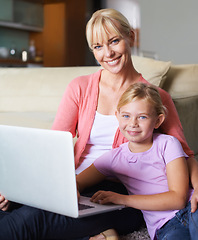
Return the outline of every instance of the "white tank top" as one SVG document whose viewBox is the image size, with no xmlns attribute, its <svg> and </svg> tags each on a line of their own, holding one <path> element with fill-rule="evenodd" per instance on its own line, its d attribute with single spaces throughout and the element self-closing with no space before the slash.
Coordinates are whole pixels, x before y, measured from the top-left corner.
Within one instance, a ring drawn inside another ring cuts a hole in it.
<svg viewBox="0 0 198 240">
<path fill-rule="evenodd" d="M 89 139 L 87 143 L 84 151 L 79 161 L 83 161 L 81 165 L 76 169 L 76 174 L 78 174 L 92 164 L 94 161 L 96 159 L 103 154 L 109 150 L 112 149 L 112 146 L 114 139 L 115 134 L 118 127 L 118 121 L 115 115 L 105 115 L 101 114 L 96 111 L 94 122 L 92 128 Z"/>
</svg>

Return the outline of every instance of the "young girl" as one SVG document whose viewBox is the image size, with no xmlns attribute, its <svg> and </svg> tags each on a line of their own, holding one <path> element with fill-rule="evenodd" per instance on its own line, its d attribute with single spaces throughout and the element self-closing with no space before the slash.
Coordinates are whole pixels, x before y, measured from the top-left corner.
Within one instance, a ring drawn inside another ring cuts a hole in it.
<svg viewBox="0 0 198 240">
<path fill-rule="evenodd" d="M 93 195 L 91 201 L 103 204 L 111 203 L 124 205 L 142 210 L 151 239 L 179 239 L 198 239 L 198 211 L 191 213 L 190 200 L 193 191 L 189 187 L 189 178 L 186 158 L 188 157 L 184 152 L 178 140 L 174 137 L 169 135 L 154 133 L 164 121 L 166 110 L 162 103 L 159 93 L 155 87 L 142 83 L 137 83 L 130 86 L 120 99 L 117 108 L 116 115 L 119 122 L 119 127 L 122 133 L 129 141 L 123 144 L 119 147 L 110 151 L 99 158 L 86 170 L 77 176 L 77 183 L 80 192 L 86 187 L 101 181 L 106 177 L 112 177 L 117 178 L 124 184 L 130 195 L 124 195 L 112 192 L 99 191 Z"/>
</svg>

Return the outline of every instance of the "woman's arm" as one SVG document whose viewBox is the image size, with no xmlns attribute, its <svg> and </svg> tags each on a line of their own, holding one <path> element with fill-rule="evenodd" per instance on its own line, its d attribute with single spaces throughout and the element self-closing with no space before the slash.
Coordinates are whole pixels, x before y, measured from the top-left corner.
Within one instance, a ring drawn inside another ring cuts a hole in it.
<svg viewBox="0 0 198 240">
<path fill-rule="evenodd" d="M 185 153 L 190 157 L 194 157 L 194 153 L 193 152 L 188 145 L 186 139 L 184 135 L 183 128 L 181 123 L 175 106 L 171 97 L 168 93 L 163 90 L 159 88 L 159 90 L 163 103 L 167 109 L 167 115 L 165 120 L 160 127 L 160 132 L 170 135 L 171 135 L 177 138 L 181 144 Z"/>
<path fill-rule="evenodd" d="M 10 203 L 9 201 L 5 199 L 5 197 L 0 194 L 0 210 L 5 211 L 7 211 L 9 207 Z"/>
<path fill-rule="evenodd" d="M 75 81 L 73 80 L 67 87 L 62 98 L 60 103 L 58 109 L 52 128 L 52 130 L 67 131 L 71 132 L 74 138 L 76 136 L 76 132 L 78 117 L 79 108 L 78 93 L 78 87 Z"/>
<path fill-rule="evenodd" d="M 194 190 L 191 200 L 191 212 L 195 212 L 197 208 L 198 200 L 198 164 L 197 160 L 193 157 L 189 157 L 187 162 L 189 170 L 191 183 Z"/>
<path fill-rule="evenodd" d="M 81 192 L 85 189 L 94 185 L 100 182 L 105 179 L 105 176 L 96 169 L 96 168 L 93 163 L 92 165 L 76 176 L 77 186 L 79 192 Z"/>
<path fill-rule="evenodd" d="M 162 193 L 150 195 L 123 195 L 115 193 L 109 192 L 99 191 L 92 197 L 92 201 L 96 202 L 100 202 L 102 204 L 110 203 L 118 204 L 122 204 L 131 207 L 143 210 L 158 211 L 172 210 L 181 209 L 185 207 L 188 198 L 189 182 L 188 171 L 186 162 L 185 158 L 178 158 L 168 163 L 166 168 L 167 172 L 167 176 L 169 191 Z"/>
</svg>

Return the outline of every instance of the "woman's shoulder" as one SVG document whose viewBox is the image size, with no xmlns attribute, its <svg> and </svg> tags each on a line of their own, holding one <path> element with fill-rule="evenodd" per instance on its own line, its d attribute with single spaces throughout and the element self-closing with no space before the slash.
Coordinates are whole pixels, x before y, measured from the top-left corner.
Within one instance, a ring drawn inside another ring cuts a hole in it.
<svg viewBox="0 0 198 240">
<path fill-rule="evenodd" d="M 85 75 L 79 76 L 75 78 L 70 82 L 68 86 L 73 87 L 87 88 L 90 85 L 98 85 L 101 73 L 101 70 L 98 70 L 97 72 L 87 75 Z"/>
<path fill-rule="evenodd" d="M 155 85 L 153 86 L 156 86 L 159 92 L 163 102 L 172 101 L 172 99 L 169 93 L 160 87 Z M 140 80 L 140 81 L 144 83 L 151 84 L 150 82 L 143 78 L 142 74 Z"/>
</svg>

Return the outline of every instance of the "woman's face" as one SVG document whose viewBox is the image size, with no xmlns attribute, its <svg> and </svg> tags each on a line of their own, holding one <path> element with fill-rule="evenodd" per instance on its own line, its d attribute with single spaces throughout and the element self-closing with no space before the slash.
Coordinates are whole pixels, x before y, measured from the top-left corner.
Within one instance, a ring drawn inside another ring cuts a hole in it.
<svg viewBox="0 0 198 240">
<path fill-rule="evenodd" d="M 128 36 L 127 38 L 124 34 L 122 35 L 126 37 L 122 37 L 118 36 L 114 33 L 109 32 L 111 33 L 107 34 L 107 39 L 104 35 L 103 40 L 99 42 L 98 39 L 94 39 L 92 49 L 93 47 L 93 53 L 96 59 L 101 66 L 105 69 L 114 74 L 119 73 L 132 64 L 131 59 L 131 47 L 133 43 L 133 39 Z"/>
</svg>

